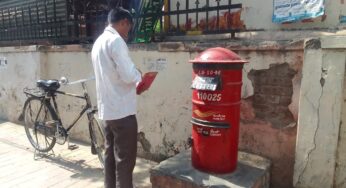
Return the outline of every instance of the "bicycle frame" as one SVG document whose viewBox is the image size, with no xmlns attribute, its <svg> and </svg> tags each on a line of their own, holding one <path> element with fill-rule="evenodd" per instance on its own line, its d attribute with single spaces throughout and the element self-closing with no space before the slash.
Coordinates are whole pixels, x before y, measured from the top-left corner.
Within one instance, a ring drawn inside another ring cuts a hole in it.
<svg viewBox="0 0 346 188">
<path fill-rule="evenodd" d="M 58 107 L 56 100 L 56 94 L 59 94 L 68 96 L 76 98 L 85 100 L 86 102 L 85 106 L 82 110 L 74 120 L 71 125 L 67 126 L 69 127 L 65 129 L 67 133 L 68 132 L 73 128 L 83 115 L 86 111 L 87 112 L 88 120 L 90 121 L 92 117 L 92 113 L 93 114 L 98 110 L 92 108 L 90 97 L 88 93 L 87 94 L 86 86 L 84 82 L 81 82 L 84 94 L 83 96 L 81 95 L 74 94 L 61 91 L 54 91 L 51 96 L 53 103 L 54 106 L 51 105 L 50 99 L 48 99 L 48 101 L 42 101 L 47 103 L 48 108 L 52 108 L 51 109 L 55 117 L 63 128 L 62 123 L 59 112 Z M 46 97 L 42 100 L 47 100 L 47 98 Z"/>
</svg>

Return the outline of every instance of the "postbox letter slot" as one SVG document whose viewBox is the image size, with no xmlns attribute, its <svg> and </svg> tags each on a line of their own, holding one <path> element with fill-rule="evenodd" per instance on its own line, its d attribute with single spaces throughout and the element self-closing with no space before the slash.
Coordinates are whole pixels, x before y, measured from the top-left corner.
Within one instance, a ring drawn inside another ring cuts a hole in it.
<svg viewBox="0 0 346 188">
<path fill-rule="evenodd" d="M 205 127 L 218 128 L 226 128 L 226 129 L 231 127 L 228 123 L 224 122 L 213 122 L 205 121 L 194 118 L 192 118 L 191 123 L 197 125 Z"/>
</svg>

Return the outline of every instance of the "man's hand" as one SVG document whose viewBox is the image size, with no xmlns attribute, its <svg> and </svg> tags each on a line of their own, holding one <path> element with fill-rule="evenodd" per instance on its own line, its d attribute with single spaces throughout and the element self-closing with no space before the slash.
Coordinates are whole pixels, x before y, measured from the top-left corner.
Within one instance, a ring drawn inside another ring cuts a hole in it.
<svg viewBox="0 0 346 188">
<path fill-rule="evenodd" d="M 143 75 L 140 69 L 136 68 L 137 70 L 141 75 L 142 78 L 143 76 Z"/>
<path fill-rule="evenodd" d="M 141 79 L 142 81 L 137 84 L 136 91 L 137 95 L 139 95 L 145 91 L 141 89 L 143 84 L 143 75 L 140 69 L 136 68 L 137 70 L 141 75 Z"/>
</svg>

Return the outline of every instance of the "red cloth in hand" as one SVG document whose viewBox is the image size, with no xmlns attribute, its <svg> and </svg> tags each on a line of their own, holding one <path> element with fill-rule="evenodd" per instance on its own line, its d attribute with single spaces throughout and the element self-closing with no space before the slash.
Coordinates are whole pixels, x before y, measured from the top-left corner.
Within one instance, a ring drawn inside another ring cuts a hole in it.
<svg viewBox="0 0 346 188">
<path fill-rule="evenodd" d="M 149 89 L 149 88 L 153 82 L 157 74 L 157 72 L 150 72 L 146 73 L 143 77 L 142 80 L 138 85 L 136 89 L 137 94 L 139 95 L 145 91 Z"/>
</svg>

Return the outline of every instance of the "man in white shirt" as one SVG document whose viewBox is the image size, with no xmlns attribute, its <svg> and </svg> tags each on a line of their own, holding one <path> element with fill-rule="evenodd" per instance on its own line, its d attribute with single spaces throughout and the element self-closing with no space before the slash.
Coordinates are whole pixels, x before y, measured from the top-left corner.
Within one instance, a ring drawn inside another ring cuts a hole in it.
<svg viewBox="0 0 346 188">
<path fill-rule="evenodd" d="M 111 10 L 108 16 L 108 22 L 109 24 L 95 42 L 92 51 L 92 60 L 96 81 L 97 98 L 99 118 L 105 122 L 105 165 L 105 188 L 115 187 L 120 188 L 133 188 L 132 175 L 136 160 L 137 148 L 137 135 L 136 104 L 136 86 L 142 79 L 141 74 L 136 68 L 129 55 L 129 51 L 125 41 L 128 39 L 128 34 L 132 26 L 132 17 L 129 11 L 122 8 L 117 8 Z"/>
</svg>

